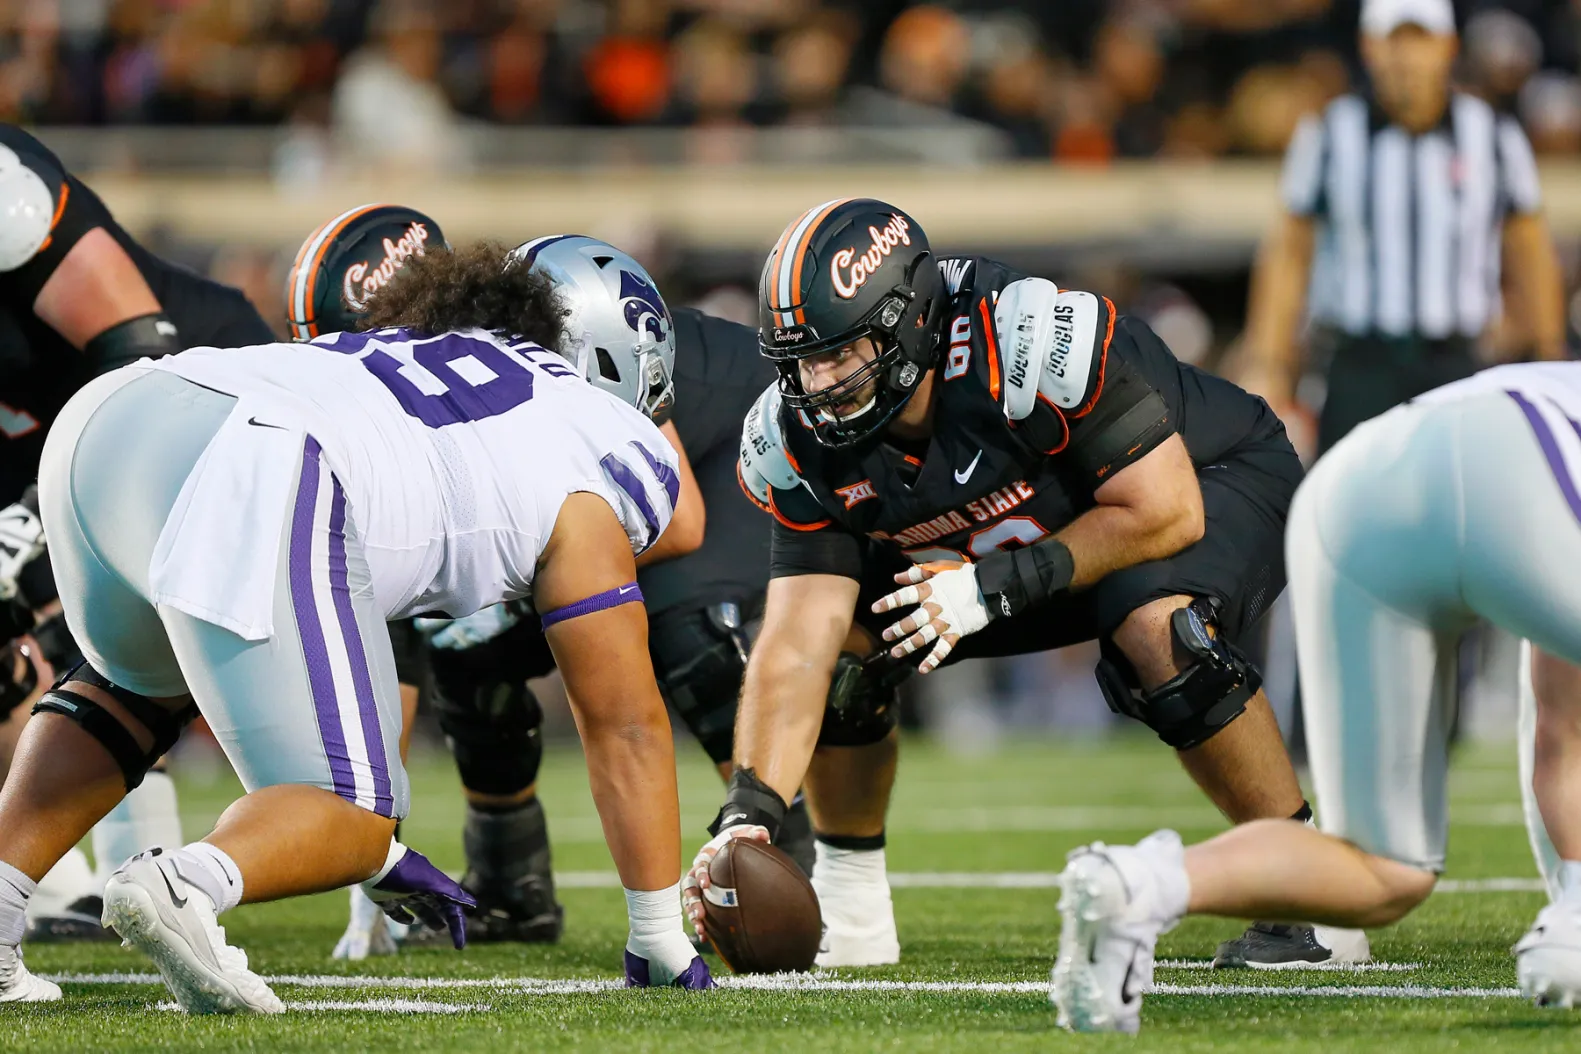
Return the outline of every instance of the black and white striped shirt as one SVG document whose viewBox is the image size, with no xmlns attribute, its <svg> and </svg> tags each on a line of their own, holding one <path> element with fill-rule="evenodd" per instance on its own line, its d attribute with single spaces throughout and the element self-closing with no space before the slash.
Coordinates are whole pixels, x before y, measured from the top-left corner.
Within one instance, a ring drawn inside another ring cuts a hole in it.
<svg viewBox="0 0 1581 1054">
<path fill-rule="evenodd" d="M 1541 205 L 1535 160 L 1529 142 L 1513 118 L 1498 115 L 1482 100 L 1456 92 L 1439 127 L 1418 136 L 1390 123 L 1362 95 L 1344 95 L 1301 124 L 1287 151 L 1282 186 L 1284 205 L 1294 214 L 1319 220 L 1318 252 L 1314 267 L 1311 305 L 1314 318 L 1356 336 L 1477 337 L 1497 315 L 1502 226 L 1509 213 L 1534 213 Z"/>
</svg>

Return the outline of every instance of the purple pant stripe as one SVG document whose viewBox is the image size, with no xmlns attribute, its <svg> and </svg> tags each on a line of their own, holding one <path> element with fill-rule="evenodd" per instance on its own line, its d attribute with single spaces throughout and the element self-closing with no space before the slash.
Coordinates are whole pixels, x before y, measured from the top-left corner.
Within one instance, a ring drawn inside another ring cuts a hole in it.
<svg viewBox="0 0 1581 1054">
<path fill-rule="evenodd" d="M 331 592 L 354 686 L 360 723 L 373 780 L 375 813 L 385 816 L 393 816 L 393 798 L 379 715 L 366 654 L 355 617 L 349 585 L 345 535 L 346 501 L 344 492 L 337 479 L 331 476 L 332 493 L 329 530 L 329 568 Z"/>
<path fill-rule="evenodd" d="M 1574 516 L 1581 523 L 1581 496 L 1577 492 L 1562 452 L 1547 422 L 1539 411 L 1519 391 L 1507 390 L 1507 394 L 1516 402 L 1527 418 L 1543 451 L 1552 472 Z"/>
<path fill-rule="evenodd" d="M 316 505 L 320 476 L 320 446 L 310 435 L 304 444 L 303 463 L 292 521 L 288 560 L 291 598 L 322 744 L 329 764 L 334 790 L 340 797 L 356 802 L 355 782 L 347 752 L 326 643 L 317 610 L 312 571 L 312 553 Z"/>
</svg>

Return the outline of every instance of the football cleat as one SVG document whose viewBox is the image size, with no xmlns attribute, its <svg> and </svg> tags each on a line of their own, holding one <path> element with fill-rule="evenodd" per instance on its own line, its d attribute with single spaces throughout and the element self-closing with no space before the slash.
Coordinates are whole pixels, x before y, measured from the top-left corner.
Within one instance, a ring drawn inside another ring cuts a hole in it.
<svg viewBox="0 0 1581 1054">
<path fill-rule="evenodd" d="M 1163 868 L 1183 868 L 1183 848 L 1176 832 L 1161 830 L 1133 847 L 1106 847 L 1100 842 L 1073 852 L 1060 879 L 1062 893 L 1059 905 L 1062 918 L 1058 958 L 1052 971 L 1050 997 L 1058 1010 L 1058 1025 L 1077 1032 L 1139 1032 L 1142 996 L 1151 986 L 1157 937 L 1175 924 L 1161 906 L 1158 873 Z"/>
<path fill-rule="evenodd" d="M 475 873 L 468 872 L 460 884 L 477 899 L 477 906 L 466 910 L 466 930 L 468 943 L 556 943 L 563 932 L 564 910 L 555 898 L 552 880 L 546 876 L 527 875 L 505 888 L 480 884 Z M 417 946 L 434 944 L 449 937 L 445 930 L 421 924 L 413 926 L 401 943 Z"/>
<path fill-rule="evenodd" d="M 1237 969 L 1284 970 L 1305 968 L 1320 964 L 1363 963 L 1370 960 L 1370 945 L 1363 931 L 1311 925 L 1255 922 L 1240 937 L 1220 943 L 1211 966 L 1215 969 Z"/>
<path fill-rule="evenodd" d="M 1515 946 L 1518 982 L 1522 993 L 1538 1006 L 1571 1008 L 1581 1004 L 1581 906 L 1563 900 L 1543 907 L 1532 927 Z"/>
<path fill-rule="evenodd" d="M 182 877 L 171 856 L 156 848 L 134 856 L 111 876 L 105 889 L 103 923 L 122 937 L 124 945 L 138 948 L 152 959 L 179 1005 L 189 1013 L 283 1013 L 284 1006 L 260 976 L 249 970 L 245 952 L 229 946 L 208 896 Z"/>
<path fill-rule="evenodd" d="M 62 992 L 58 985 L 33 975 L 24 965 L 21 948 L 13 946 L 0 946 L 0 1003 L 17 1002 L 40 1002 L 57 1001 L 62 998 Z"/>
<path fill-rule="evenodd" d="M 29 918 L 25 939 L 28 943 L 55 943 L 112 941 L 117 939 L 114 934 L 102 926 L 103 897 L 95 894 L 82 897 L 57 912 Z"/>
</svg>

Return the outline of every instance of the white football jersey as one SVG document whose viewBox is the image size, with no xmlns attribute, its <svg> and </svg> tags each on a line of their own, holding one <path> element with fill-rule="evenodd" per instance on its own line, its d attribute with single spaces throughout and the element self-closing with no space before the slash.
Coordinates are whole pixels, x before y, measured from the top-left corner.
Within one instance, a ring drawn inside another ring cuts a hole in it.
<svg viewBox="0 0 1581 1054">
<path fill-rule="evenodd" d="M 258 427 L 228 429 L 238 435 L 231 460 L 247 460 L 248 443 L 269 426 L 313 436 L 342 487 L 372 573 L 374 594 L 389 620 L 429 611 L 458 617 L 503 600 L 530 595 L 535 565 L 567 495 L 585 491 L 604 497 L 623 524 L 635 554 L 651 546 L 669 523 L 678 494 L 677 456 L 656 426 L 636 410 L 584 381 L 561 357 L 529 342 L 508 342 L 480 330 L 420 338 L 400 330 L 327 335 L 308 342 L 228 350 L 200 348 L 144 364 L 239 398 L 232 420 Z M 252 529 L 222 506 L 235 504 L 233 482 L 206 487 L 189 479 L 194 499 L 177 504 L 184 518 L 211 534 Z M 166 590 L 196 608 L 223 601 L 230 615 L 221 624 L 254 625 L 259 612 L 238 610 L 267 598 L 192 598 L 203 586 L 196 573 Z M 214 559 L 258 558 L 228 538 L 213 538 Z M 279 526 L 267 522 L 247 545 L 275 559 L 274 543 L 262 536 Z M 204 457 L 225 460 L 224 428 Z M 193 476 L 236 474 L 230 465 L 209 473 L 201 462 Z"/>
</svg>

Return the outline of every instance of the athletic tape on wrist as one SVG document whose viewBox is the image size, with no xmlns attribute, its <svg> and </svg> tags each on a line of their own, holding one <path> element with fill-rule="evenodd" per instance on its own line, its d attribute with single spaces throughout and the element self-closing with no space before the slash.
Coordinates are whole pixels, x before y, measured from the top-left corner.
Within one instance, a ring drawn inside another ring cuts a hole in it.
<svg viewBox="0 0 1581 1054">
<path fill-rule="evenodd" d="M 643 594 L 635 581 L 625 585 L 610 589 L 565 606 L 540 615 L 540 622 L 544 629 L 563 621 L 630 603 L 639 603 L 643 601 Z"/>
</svg>

